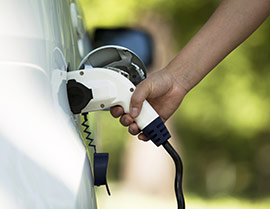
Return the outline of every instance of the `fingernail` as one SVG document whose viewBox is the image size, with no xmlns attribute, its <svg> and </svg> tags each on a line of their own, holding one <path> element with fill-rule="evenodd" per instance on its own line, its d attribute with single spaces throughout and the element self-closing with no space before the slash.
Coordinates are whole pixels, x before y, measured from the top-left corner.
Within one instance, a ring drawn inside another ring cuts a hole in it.
<svg viewBox="0 0 270 209">
<path fill-rule="evenodd" d="M 138 139 L 142 141 L 146 141 L 146 140 L 142 135 L 141 137 L 139 134 Z"/>
<path fill-rule="evenodd" d="M 115 114 L 118 118 L 121 114 L 121 110 L 120 109 L 116 109 L 115 112 Z"/>
<path fill-rule="evenodd" d="M 139 110 L 138 108 L 134 107 L 132 108 L 131 109 L 131 113 L 130 113 L 133 118 L 137 117 Z"/>
<path fill-rule="evenodd" d="M 124 121 L 125 125 L 129 125 L 129 123 L 130 123 L 128 119 L 125 119 Z"/>
<path fill-rule="evenodd" d="M 134 134 L 134 130 L 133 129 L 129 127 L 129 132 L 133 134 Z"/>
</svg>

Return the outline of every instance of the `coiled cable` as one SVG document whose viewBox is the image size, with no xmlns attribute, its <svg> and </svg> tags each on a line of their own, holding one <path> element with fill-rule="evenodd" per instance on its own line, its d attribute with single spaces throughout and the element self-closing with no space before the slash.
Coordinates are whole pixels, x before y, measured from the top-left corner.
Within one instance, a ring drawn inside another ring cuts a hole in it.
<svg viewBox="0 0 270 209">
<path fill-rule="evenodd" d="M 94 149 L 95 154 L 96 152 L 96 146 L 94 143 L 93 145 L 94 139 L 90 137 L 92 133 L 90 132 L 88 122 L 88 112 L 86 113 L 82 113 L 83 119 L 83 121 L 81 125 L 84 127 L 83 131 L 86 135 L 87 136 L 85 138 L 90 141 L 89 142 L 88 146 L 90 147 L 93 147 Z"/>
</svg>

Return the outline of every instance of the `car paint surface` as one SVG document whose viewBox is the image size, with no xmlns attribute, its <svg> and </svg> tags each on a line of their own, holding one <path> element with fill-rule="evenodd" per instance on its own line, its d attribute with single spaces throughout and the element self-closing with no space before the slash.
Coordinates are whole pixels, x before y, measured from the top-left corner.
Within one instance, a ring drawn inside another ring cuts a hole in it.
<svg viewBox="0 0 270 209">
<path fill-rule="evenodd" d="M 77 7 L 77 2 L 66 0 L 0 0 L 0 76 L 1 80 L 0 87 L 1 106 L 0 111 L 0 208 L 10 209 L 59 208 L 71 209 L 84 208 L 96 209 L 96 203 L 91 168 L 80 133 L 80 117 L 72 115 L 69 108 L 66 89 L 66 81 L 67 69 L 76 70 L 82 58 L 91 48 L 90 44 L 83 48 L 87 41 L 84 37 L 85 33 L 82 23 L 82 18 Z"/>
</svg>

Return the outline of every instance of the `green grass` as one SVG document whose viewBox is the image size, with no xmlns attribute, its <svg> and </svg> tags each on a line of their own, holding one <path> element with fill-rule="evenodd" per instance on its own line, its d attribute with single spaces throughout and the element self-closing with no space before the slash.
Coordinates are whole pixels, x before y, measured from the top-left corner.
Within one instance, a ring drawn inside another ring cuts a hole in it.
<svg viewBox="0 0 270 209">
<path fill-rule="evenodd" d="M 175 198 L 174 196 L 167 196 L 156 194 L 152 194 L 144 193 L 140 191 L 136 191 L 130 188 L 122 186 L 119 184 L 111 184 L 110 185 L 112 196 L 108 196 L 106 192 L 104 187 L 98 188 L 97 191 L 97 201 L 99 209 L 142 209 L 173 209 L 177 208 Z M 258 200 L 240 199 L 232 197 L 227 197 L 208 199 L 192 195 L 185 195 L 186 203 L 186 208 L 189 209 L 253 209 L 270 209 L 270 198 L 266 199 L 268 198 Z"/>
</svg>

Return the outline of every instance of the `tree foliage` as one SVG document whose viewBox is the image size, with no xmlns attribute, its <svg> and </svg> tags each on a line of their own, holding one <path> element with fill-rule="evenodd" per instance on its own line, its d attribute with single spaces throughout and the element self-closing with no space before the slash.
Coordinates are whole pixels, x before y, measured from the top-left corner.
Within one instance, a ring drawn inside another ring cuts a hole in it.
<svg viewBox="0 0 270 209">
<path fill-rule="evenodd" d="M 220 64 L 196 87 L 188 94 L 174 117 L 174 124 L 180 139 L 180 143 L 182 147 L 186 171 L 185 176 L 186 183 L 185 187 L 189 191 L 211 196 L 222 194 L 255 195 L 270 194 L 270 180 L 270 43 L 269 19 L 249 38 Z M 149 12 L 158 14 L 169 22 L 174 32 L 173 38 L 178 45 L 179 51 L 208 19 L 218 5 L 219 0 L 149 0 L 145 1 L 139 0 L 128 1 L 122 0 L 109 0 L 105 1 L 97 0 L 80 0 L 86 19 L 86 24 L 89 29 L 96 27 L 132 26 L 144 14 Z"/>
</svg>

